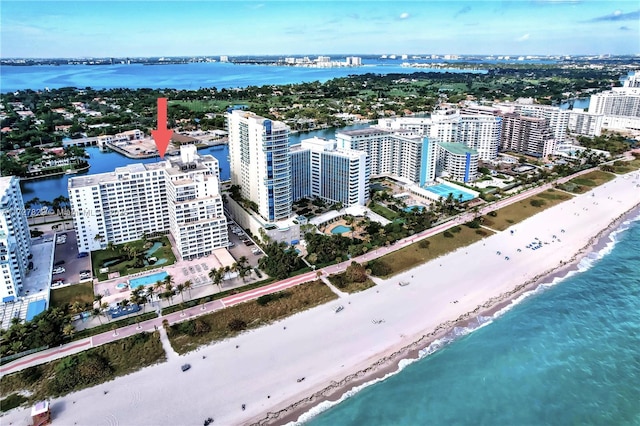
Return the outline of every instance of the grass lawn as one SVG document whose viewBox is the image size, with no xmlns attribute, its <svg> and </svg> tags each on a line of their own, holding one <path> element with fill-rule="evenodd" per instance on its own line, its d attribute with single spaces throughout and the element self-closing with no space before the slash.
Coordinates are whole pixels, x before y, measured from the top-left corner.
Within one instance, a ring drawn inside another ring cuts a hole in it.
<svg viewBox="0 0 640 426">
<path fill-rule="evenodd" d="M 318 280 L 301 284 L 269 296 L 269 300 L 263 299 L 263 306 L 256 300 L 245 302 L 195 319 L 170 326 L 168 332 L 171 344 L 175 351 L 182 354 L 192 351 L 203 345 L 216 341 L 235 336 L 245 329 L 256 328 L 335 299 L 338 297 L 322 281 Z"/>
<path fill-rule="evenodd" d="M 497 210 L 495 217 L 487 215 L 483 216 L 483 225 L 499 231 L 505 230 L 512 225 L 520 222 L 548 208 L 556 205 L 572 198 L 571 194 L 550 189 L 541 193 L 519 201 L 506 207 Z"/>
<path fill-rule="evenodd" d="M 94 300 L 94 294 L 93 285 L 91 282 L 78 284 L 51 290 L 50 305 L 53 308 L 57 307 L 64 308 L 67 304 L 72 305 L 75 301 L 85 304 L 87 303 L 92 304 Z"/>
<path fill-rule="evenodd" d="M 385 218 L 392 221 L 398 216 L 398 213 L 384 206 L 377 203 L 372 203 L 370 207 L 371 210 Z"/>
<path fill-rule="evenodd" d="M 597 186 L 605 183 L 616 177 L 612 173 L 596 170 L 593 171 L 579 177 L 574 178 L 559 186 L 562 189 L 574 193 L 581 194 L 586 192 Z"/>
<path fill-rule="evenodd" d="M 30 404 L 42 400 L 63 395 L 109 381 L 119 376 L 126 375 L 146 367 L 166 360 L 166 356 L 159 338 L 159 332 L 138 334 L 73 355 L 41 365 L 31 367 L 26 369 L 3 377 L 0 381 L 0 397 L 4 400 L 9 397 L 13 400 L 18 392 L 28 395 L 26 402 Z"/>
<path fill-rule="evenodd" d="M 368 268 L 371 269 L 373 275 L 377 275 L 386 278 L 415 267 L 460 248 L 471 244 L 491 234 L 490 231 L 483 229 L 472 229 L 466 226 L 458 226 L 451 230 L 440 233 L 377 259 L 369 263 Z M 372 265 L 380 263 L 380 269 Z M 376 271 L 382 271 L 382 273 L 376 273 Z"/>
<path fill-rule="evenodd" d="M 640 157 L 630 161 L 618 161 L 614 162 L 613 166 L 615 174 L 624 174 L 640 169 Z"/>
<path fill-rule="evenodd" d="M 156 239 L 150 239 L 147 243 L 148 246 L 156 242 L 162 242 L 164 245 L 152 253 L 151 257 L 155 257 L 159 259 L 166 258 L 167 262 L 160 264 L 151 265 L 140 267 L 135 267 L 135 259 L 127 260 L 127 255 L 123 250 L 124 246 L 129 246 L 137 248 L 140 253 L 146 251 L 144 240 L 139 240 L 114 246 L 114 248 L 91 252 L 94 276 L 98 277 L 99 281 L 103 281 L 108 279 L 108 274 L 99 272 L 105 262 L 111 259 L 122 258 L 121 262 L 109 265 L 109 272 L 119 271 L 121 276 L 127 275 L 139 272 L 152 270 L 164 266 L 170 265 L 176 262 L 176 258 L 171 249 L 170 243 L 167 237 L 163 236 L 162 238 Z"/>
<path fill-rule="evenodd" d="M 330 275 L 327 279 L 340 290 L 349 293 L 353 293 L 365 290 L 374 286 L 376 284 L 370 279 L 365 280 L 367 281 L 361 282 L 351 282 L 346 280 L 346 274 L 344 271 L 343 273 Z"/>
</svg>

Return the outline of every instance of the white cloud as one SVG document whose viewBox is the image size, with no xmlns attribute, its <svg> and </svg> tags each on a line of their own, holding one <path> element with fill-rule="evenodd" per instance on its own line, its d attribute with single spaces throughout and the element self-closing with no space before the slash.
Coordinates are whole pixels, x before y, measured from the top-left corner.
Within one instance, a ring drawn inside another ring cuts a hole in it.
<svg viewBox="0 0 640 426">
<path fill-rule="evenodd" d="M 408 19 L 410 16 L 410 14 L 406 12 L 404 12 L 400 14 L 399 18 L 402 19 Z"/>
<path fill-rule="evenodd" d="M 516 37 L 516 41 L 520 42 L 528 40 L 530 38 L 530 34 L 527 33 L 517 38 Z"/>
</svg>

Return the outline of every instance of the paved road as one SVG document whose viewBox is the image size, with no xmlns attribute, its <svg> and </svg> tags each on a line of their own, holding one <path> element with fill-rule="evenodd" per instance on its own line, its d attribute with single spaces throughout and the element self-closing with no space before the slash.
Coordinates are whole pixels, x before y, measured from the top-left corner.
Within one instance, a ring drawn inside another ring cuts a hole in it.
<svg viewBox="0 0 640 426">
<path fill-rule="evenodd" d="M 13 372 L 35 365 L 41 364 L 100 345 L 121 339 L 143 331 L 152 331 L 163 326 L 162 322 L 166 319 L 170 324 L 192 319 L 197 316 L 209 313 L 268 294 L 280 291 L 316 279 L 316 271 L 303 274 L 258 288 L 209 302 L 202 306 L 197 306 L 129 326 L 113 330 L 55 348 L 29 355 L 0 367 L 0 377 Z M 328 275 L 343 271 L 354 260 L 360 263 L 366 262 L 389 253 L 473 219 L 476 214 L 472 212 L 467 212 L 450 221 L 398 241 L 394 244 L 387 247 L 379 248 L 356 258 L 338 264 L 325 267 L 321 271 Z M 595 169 L 588 169 L 567 177 L 531 189 L 483 207 L 478 213 L 483 214 L 499 209 L 546 190 L 552 188 L 554 184 L 562 183 Z"/>
</svg>

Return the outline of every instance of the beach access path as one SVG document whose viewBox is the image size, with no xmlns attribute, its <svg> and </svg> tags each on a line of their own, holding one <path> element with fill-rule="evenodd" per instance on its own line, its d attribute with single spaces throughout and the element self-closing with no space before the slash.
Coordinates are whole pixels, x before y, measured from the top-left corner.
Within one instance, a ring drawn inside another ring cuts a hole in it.
<svg viewBox="0 0 640 426">
<path fill-rule="evenodd" d="M 208 314 L 220 309 L 257 298 L 263 295 L 277 292 L 302 283 L 311 281 L 317 278 L 316 272 L 309 272 L 258 288 L 209 302 L 201 306 L 197 306 L 132 325 L 113 330 L 23 357 L 4 365 L 0 366 L 0 377 L 33 366 L 46 363 L 84 350 L 121 339 L 142 332 L 150 332 L 162 326 L 162 322 L 166 320 L 171 324 L 192 319 L 200 315 Z M 467 212 L 451 220 L 401 240 L 390 246 L 378 248 L 351 260 L 328 266 L 319 270 L 325 275 L 343 272 L 352 261 L 363 263 L 385 255 L 392 252 L 471 220 L 475 217 L 476 213 L 472 212 Z M 588 169 L 577 173 L 523 192 L 487 205 L 481 208 L 477 214 L 483 214 L 500 209 L 516 202 L 552 188 L 556 184 L 563 183 L 580 175 L 588 173 L 595 169 Z"/>
<path fill-rule="evenodd" d="M 106 383 L 50 400 L 54 424 L 70 424 L 199 425 L 210 416 L 218 424 L 243 424 L 261 421 L 267 416 L 277 423 L 306 410 L 328 397 L 337 398 L 359 381 L 394 371 L 397 367 L 398 356 L 411 356 L 405 348 L 420 349 L 462 320 L 472 321 L 475 316 L 497 305 L 508 303 L 526 283 L 536 283 L 562 265 L 576 261 L 583 250 L 593 244 L 596 236 L 607 230 L 621 215 L 640 204 L 640 173 L 635 172 L 615 179 L 593 190 L 550 208 L 514 226 L 515 232 L 503 231 L 387 280 L 379 280 L 376 287 L 299 313 L 266 326 L 251 330 Z M 14 409 L 2 417 L 2 424 L 29 424 L 29 409 Z M 190 317 L 177 312 L 166 317 L 176 321 Z M 525 247 L 535 241 L 542 241 L 542 248 L 535 250 Z M 179 367 L 188 362 L 192 368 L 184 373 Z M 340 304 L 345 308 L 337 314 L 333 309 Z M 399 281 L 409 282 L 408 286 L 398 286 Z M 313 279 L 316 273 L 308 273 L 306 279 Z M 237 298 L 229 303 L 241 303 Z"/>
</svg>

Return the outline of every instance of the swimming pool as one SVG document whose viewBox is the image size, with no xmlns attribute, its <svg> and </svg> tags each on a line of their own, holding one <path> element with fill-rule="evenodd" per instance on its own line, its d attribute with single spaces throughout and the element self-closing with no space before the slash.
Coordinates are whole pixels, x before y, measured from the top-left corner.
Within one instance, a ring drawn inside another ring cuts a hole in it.
<svg viewBox="0 0 640 426">
<path fill-rule="evenodd" d="M 148 257 L 152 256 L 155 251 L 157 251 L 161 246 L 162 248 L 162 243 L 160 242 L 154 242 L 154 243 L 151 248 L 149 248 L 146 252 L 147 257 Z"/>
<path fill-rule="evenodd" d="M 117 289 L 119 290 L 123 290 L 127 288 L 128 286 L 127 284 L 123 283 L 118 283 L 116 286 Z"/>
<path fill-rule="evenodd" d="M 409 206 L 403 209 L 406 212 L 412 212 L 416 210 L 417 210 L 420 212 L 422 212 L 424 208 L 424 206 L 414 205 L 413 206 Z"/>
<path fill-rule="evenodd" d="M 353 228 L 343 225 L 339 225 L 334 228 L 331 231 L 332 234 L 340 234 L 351 231 L 352 229 Z"/>
<path fill-rule="evenodd" d="M 168 273 L 163 271 L 155 274 L 143 277 L 133 279 L 129 280 L 129 285 L 131 289 L 151 284 L 155 284 L 158 281 L 163 281 L 168 275 Z"/>
<path fill-rule="evenodd" d="M 468 201 L 476 197 L 472 194 L 458 189 L 445 184 L 437 184 L 439 185 L 430 186 L 423 188 L 445 199 L 449 196 L 450 192 L 455 200 L 460 199 L 460 195 L 462 196 L 461 201 Z"/>
</svg>

